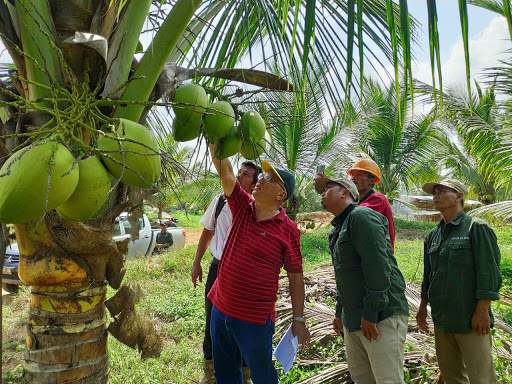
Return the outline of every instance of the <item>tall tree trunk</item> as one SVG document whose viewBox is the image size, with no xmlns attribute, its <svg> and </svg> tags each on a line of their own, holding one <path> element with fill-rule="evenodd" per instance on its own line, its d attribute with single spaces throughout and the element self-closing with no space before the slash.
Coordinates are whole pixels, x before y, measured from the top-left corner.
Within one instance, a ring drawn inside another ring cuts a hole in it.
<svg viewBox="0 0 512 384">
<path fill-rule="evenodd" d="M 26 343 L 25 372 L 26 381 L 30 383 L 84 383 L 97 384 L 107 383 L 108 379 L 107 335 L 105 309 L 106 281 L 110 280 L 111 285 L 118 286 L 122 277 L 121 264 L 122 256 L 112 239 L 108 224 L 96 229 L 77 223 L 64 221 L 56 215 L 48 214 L 44 220 L 32 226 L 25 224 L 16 226 L 16 232 L 20 253 L 19 275 L 22 282 L 29 286 L 31 294 Z"/>
</svg>

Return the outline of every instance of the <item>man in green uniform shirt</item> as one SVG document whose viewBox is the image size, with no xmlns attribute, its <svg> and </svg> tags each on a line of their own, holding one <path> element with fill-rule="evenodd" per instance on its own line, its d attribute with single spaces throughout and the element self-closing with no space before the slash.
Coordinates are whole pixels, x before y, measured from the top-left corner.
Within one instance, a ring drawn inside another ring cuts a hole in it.
<svg viewBox="0 0 512 384">
<path fill-rule="evenodd" d="M 330 179 L 323 175 L 318 175 L 315 181 L 321 193 L 324 208 L 335 215 L 332 222 L 333 228 L 329 240 L 337 287 L 337 297 L 336 316 L 333 322 L 334 330 L 344 335 L 348 366 L 352 379 L 357 384 L 384 383 L 395 384 L 403 383 L 404 344 L 407 331 L 408 304 L 404 293 L 406 284 L 391 252 L 390 239 L 386 217 L 372 209 L 354 204 L 359 194 L 355 184 L 344 176 L 337 179 Z"/>
<path fill-rule="evenodd" d="M 500 262 L 500 254 L 495 233 L 486 223 L 470 217 L 463 212 L 465 186 L 457 180 L 446 179 L 438 183 L 428 183 L 423 186 L 423 190 L 432 195 L 435 208 L 441 212 L 443 218 L 436 228 L 427 236 L 424 245 L 424 271 L 421 296 L 422 300 L 416 317 L 419 328 L 424 331 L 428 331 L 427 318 L 427 304 L 430 303 L 434 327 L 437 358 L 442 376 L 446 384 L 489 384 L 496 383 L 495 369 L 492 362 L 490 329 L 493 325 L 493 318 L 489 303 L 499 298 L 499 289 L 501 285 Z"/>
</svg>

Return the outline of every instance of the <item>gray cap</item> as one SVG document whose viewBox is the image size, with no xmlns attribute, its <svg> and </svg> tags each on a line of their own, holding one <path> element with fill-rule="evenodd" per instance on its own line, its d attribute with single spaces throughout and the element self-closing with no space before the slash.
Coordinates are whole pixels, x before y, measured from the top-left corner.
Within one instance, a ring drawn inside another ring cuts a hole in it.
<svg viewBox="0 0 512 384">
<path fill-rule="evenodd" d="M 439 185 L 442 186 L 447 187 L 454 190 L 459 193 L 465 194 L 467 193 L 467 189 L 464 184 L 463 185 L 460 181 L 453 179 L 444 179 L 438 182 L 433 182 L 424 184 L 422 188 L 424 192 L 428 193 L 429 194 L 433 194 L 433 191 L 435 187 Z"/>
<path fill-rule="evenodd" d="M 350 178 L 344 176 L 340 176 L 336 178 L 329 178 L 324 175 L 318 175 L 315 179 L 315 190 L 320 194 L 324 192 L 328 183 L 335 183 L 340 185 L 348 190 L 352 196 L 354 200 L 358 200 L 359 194 L 356 186 Z"/>
</svg>

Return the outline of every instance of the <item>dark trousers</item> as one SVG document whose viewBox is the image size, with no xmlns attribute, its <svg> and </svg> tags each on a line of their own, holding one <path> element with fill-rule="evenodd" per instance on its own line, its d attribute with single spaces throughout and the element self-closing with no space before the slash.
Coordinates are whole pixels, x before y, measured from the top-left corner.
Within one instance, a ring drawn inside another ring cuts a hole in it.
<svg viewBox="0 0 512 384">
<path fill-rule="evenodd" d="M 211 360 L 213 357 L 212 348 L 212 344 L 210 330 L 210 322 L 212 310 L 213 305 L 207 296 L 213 285 L 217 277 L 218 268 L 220 261 L 214 257 L 210 265 L 206 282 L 205 287 L 205 311 L 206 319 L 205 332 L 203 342 L 203 352 L 205 360 Z"/>
<path fill-rule="evenodd" d="M 245 322 L 226 315 L 214 307 L 212 311 L 211 328 L 215 374 L 217 384 L 242 384 L 242 359 L 245 361 L 251 372 L 251 379 L 254 384 L 278 384 L 278 377 L 272 359 L 272 339 L 274 332 L 274 323 L 269 317 L 266 323 L 261 325 Z"/>
</svg>

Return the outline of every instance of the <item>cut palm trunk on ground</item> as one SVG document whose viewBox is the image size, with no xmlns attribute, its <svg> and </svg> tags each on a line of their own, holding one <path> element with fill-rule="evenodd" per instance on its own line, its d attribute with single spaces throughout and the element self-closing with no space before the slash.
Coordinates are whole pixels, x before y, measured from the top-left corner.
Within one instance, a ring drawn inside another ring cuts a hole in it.
<svg viewBox="0 0 512 384">
<path fill-rule="evenodd" d="M 312 272 L 305 274 L 306 302 L 305 314 L 311 335 L 311 342 L 310 347 L 303 351 L 298 357 L 297 363 L 304 370 L 315 369 L 315 374 L 303 380 L 298 384 L 352 383 L 344 357 L 343 346 L 343 339 L 335 335 L 332 326 L 332 321 L 335 315 L 333 305 L 325 304 L 335 302 L 336 294 L 336 284 L 333 270 L 331 265 L 326 265 Z M 410 314 L 406 343 L 405 366 L 411 383 L 436 383 L 439 372 L 435 355 L 434 336 L 432 332 L 428 334 L 419 332 L 414 317 L 421 300 L 420 287 L 414 284 L 407 284 L 406 291 Z M 496 356 L 512 364 L 512 328 L 500 318 L 496 318 L 496 330 L 494 334 L 494 351 Z M 287 299 L 278 301 L 276 308 L 276 336 L 278 340 L 291 323 L 292 313 L 287 284 L 281 284 L 278 297 Z M 316 346 L 324 346 L 335 339 L 339 341 L 339 347 L 332 356 L 319 358 L 310 350 Z M 510 304 L 511 298 L 507 295 L 503 295 L 502 300 L 503 304 Z M 433 330 L 432 318 L 428 316 L 429 329 Z"/>
</svg>

